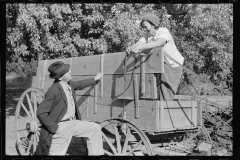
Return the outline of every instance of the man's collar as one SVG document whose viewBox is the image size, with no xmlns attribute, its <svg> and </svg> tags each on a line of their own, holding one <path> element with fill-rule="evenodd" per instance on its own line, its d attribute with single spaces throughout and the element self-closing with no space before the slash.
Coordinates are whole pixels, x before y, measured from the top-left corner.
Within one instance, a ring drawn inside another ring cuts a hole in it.
<svg viewBox="0 0 240 160">
<path fill-rule="evenodd" d="M 69 86 L 69 82 L 67 82 L 62 80 L 58 83 L 60 83 L 67 86 L 68 84 Z"/>
</svg>

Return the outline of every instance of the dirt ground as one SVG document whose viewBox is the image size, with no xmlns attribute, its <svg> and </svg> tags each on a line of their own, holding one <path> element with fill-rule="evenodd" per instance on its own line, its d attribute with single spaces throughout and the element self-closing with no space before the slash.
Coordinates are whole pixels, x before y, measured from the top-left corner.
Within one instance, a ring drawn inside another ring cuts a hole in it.
<svg viewBox="0 0 240 160">
<path fill-rule="evenodd" d="M 14 123 L 14 116 L 10 116 L 6 118 L 6 123 L 5 127 L 6 135 L 5 133 L 6 138 L 5 141 L 6 139 L 5 145 L 6 143 L 5 150 L 6 155 L 18 155 L 15 145 L 16 143 L 16 135 Z"/>
</svg>

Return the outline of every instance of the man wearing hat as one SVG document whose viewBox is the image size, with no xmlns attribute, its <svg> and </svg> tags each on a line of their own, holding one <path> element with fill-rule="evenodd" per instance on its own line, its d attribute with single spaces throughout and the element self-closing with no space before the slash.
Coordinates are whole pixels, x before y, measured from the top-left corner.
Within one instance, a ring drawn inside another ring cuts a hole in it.
<svg viewBox="0 0 240 160">
<path fill-rule="evenodd" d="M 101 72 L 97 74 L 94 78 L 73 82 L 71 76 L 70 65 L 65 63 L 58 61 L 49 66 L 48 70 L 50 73 L 49 77 L 56 80 L 48 90 L 45 95 L 45 97 L 38 107 L 37 112 L 37 117 L 42 124 L 41 132 L 40 133 L 38 146 L 35 155 L 65 155 L 72 138 L 72 136 L 81 137 L 88 137 L 87 143 L 88 151 L 89 155 L 103 155 L 104 153 L 103 149 L 102 134 L 101 128 L 99 124 L 93 122 L 81 121 L 78 116 L 77 112 L 75 90 L 80 90 L 95 84 L 99 81 L 103 74 Z"/>
<path fill-rule="evenodd" d="M 158 26 L 160 25 L 160 19 L 154 14 L 148 14 L 144 15 L 141 22 L 141 26 L 146 32 L 145 37 L 140 39 L 137 43 L 131 46 L 126 49 L 127 54 L 134 53 L 134 54 L 138 54 L 139 52 L 143 52 L 150 49 L 157 47 L 164 47 L 165 56 L 164 65 L 164 73 L 160 74 L 156 74 L 157 78 L 158 89 L 159 99 L 162 100 L 173 100 L 173 98 L 176 93 L 180 80 L 182 73 L 182 67 L 179 64 L 180 64 L 183 65 L 184 59 L 184 58 L 177 49 L 177 48 L 172 37 L 167 28 L 162 27 Z M 178 64 L 172 60 L 167 56 L 173 57 L 172 58 L 179 63 Z"/>
</svg>

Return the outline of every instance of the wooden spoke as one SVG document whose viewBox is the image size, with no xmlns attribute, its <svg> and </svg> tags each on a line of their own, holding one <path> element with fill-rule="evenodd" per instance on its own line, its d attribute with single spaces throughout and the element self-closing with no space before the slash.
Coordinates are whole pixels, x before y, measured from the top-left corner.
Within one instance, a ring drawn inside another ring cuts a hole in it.
<svg viewBox="0 0 240 160">
<path fill-rule="evenodd" d="M 26 128 L 24 129 L 19 129 L 17 130 L 18 132 L 28 130 Z"/>
<path fill-rule="evenodd" d="M 36 135 L 35 133 L 36 139 L 36 141 L 39 142 L 39 136 L 38 131 Z"/>
<path fill-rule="evenodd" d="M 20 145 L 26 149 L 27 149 L 29 143 L 25 138 L 24 140 L 20 142 Z"/>
<path fill-rule="evenodd" d="M 116 126 L 116 124 L 114 124 L 115 136 L 116 141 L 117 143 L 117 147 L 118 153 L 121 153 L 121 147 L 120 142 L 120 138 L 118 130 Z"/>
<path fill-rule="evenodd" d="M 28 94 L 26 94 L 26 95 L 28 102 L 31 114 L 32 118 L 32 120 L 35 120 L 34 115 L 32 104 L 31 102 Z"/>
<path fill-rule="evenodd" d="M 109 132 L 110 131 L 105 128 L 102 128 L 102 132 L 108 137 L 114 139 L 115 139 L 115 135 L 113 133 Z"/>
<path fill-rule="evenodd" d="M 19 114 L 18 117 L 19 118 L 29 123 L 31 122 L 21 116 Z"/>
<path fill-rule="evenodd" d="M 29 153 L 30 150 L 33 143 L 33 134 L 31 134 L 31 138 L 26 152 Z"/>
<path fill-rule="evenodd" d="M 113 155 L 113 154 L 105 150 L 103 151 L 108 155 Z"/>
<path fill-rule="evenodd" d="M 123 154 L 126 154 L 126 150 L 130 136 L 131 136 L 130 128 L 128 126 L 127 131 L 126 137 L 122 151 Z"/>
<path fill-rule="evenodd" d="M 114 153 L 114 154 L 118 154 L 117 153 L 115 148 L 109 140 L 104 133 L 102 133 L 103 137 L 111 149 Z"/>
<path fill-rule="evenodd" d="M 142 140 L 140 141 L 136 144 L 135 145 L 128 154 L 129 155 L 131 155 L 132 154 L 135 149 L 136 151 L 136 149 L 143 141 Z"/>
<path fill-rule="evenodd" d="M 27 114 L 30 119 L 32 120 L 32 118 L 30 114 L 23 103 L 21 103 L 21 105 Z"/>
<path fill-rule="evenodd" d="M 33 135 L 33 151 L 37 150 L 36 149 L 37 144 L 37 140 L 36 136 L 38 135 L 34 134 Z"/>
</svg>

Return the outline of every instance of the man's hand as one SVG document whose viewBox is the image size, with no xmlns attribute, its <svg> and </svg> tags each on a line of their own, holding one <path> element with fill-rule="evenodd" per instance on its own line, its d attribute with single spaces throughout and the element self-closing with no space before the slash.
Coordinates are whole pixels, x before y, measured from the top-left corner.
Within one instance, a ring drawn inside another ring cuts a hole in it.
<svg viewBox="0 0 240 160">
<path fill-rule="evenodd" d="M 95 81 L 100 80 L 103 75 L 103 74 L 104 73 L 100 72 L 94 77 Z"/>
<path fill-rule="evenodd" d="M 127 47 L 126 50 L 127 55 L 130 55 L 131 53 L 131 47 Z"/>
<path fill-rule="evenodd" d="M 131 50 L 134 54 L 138 54 L 140 51 L 138 47 L 138 46 L 131 48 Z"/>
</svg>

